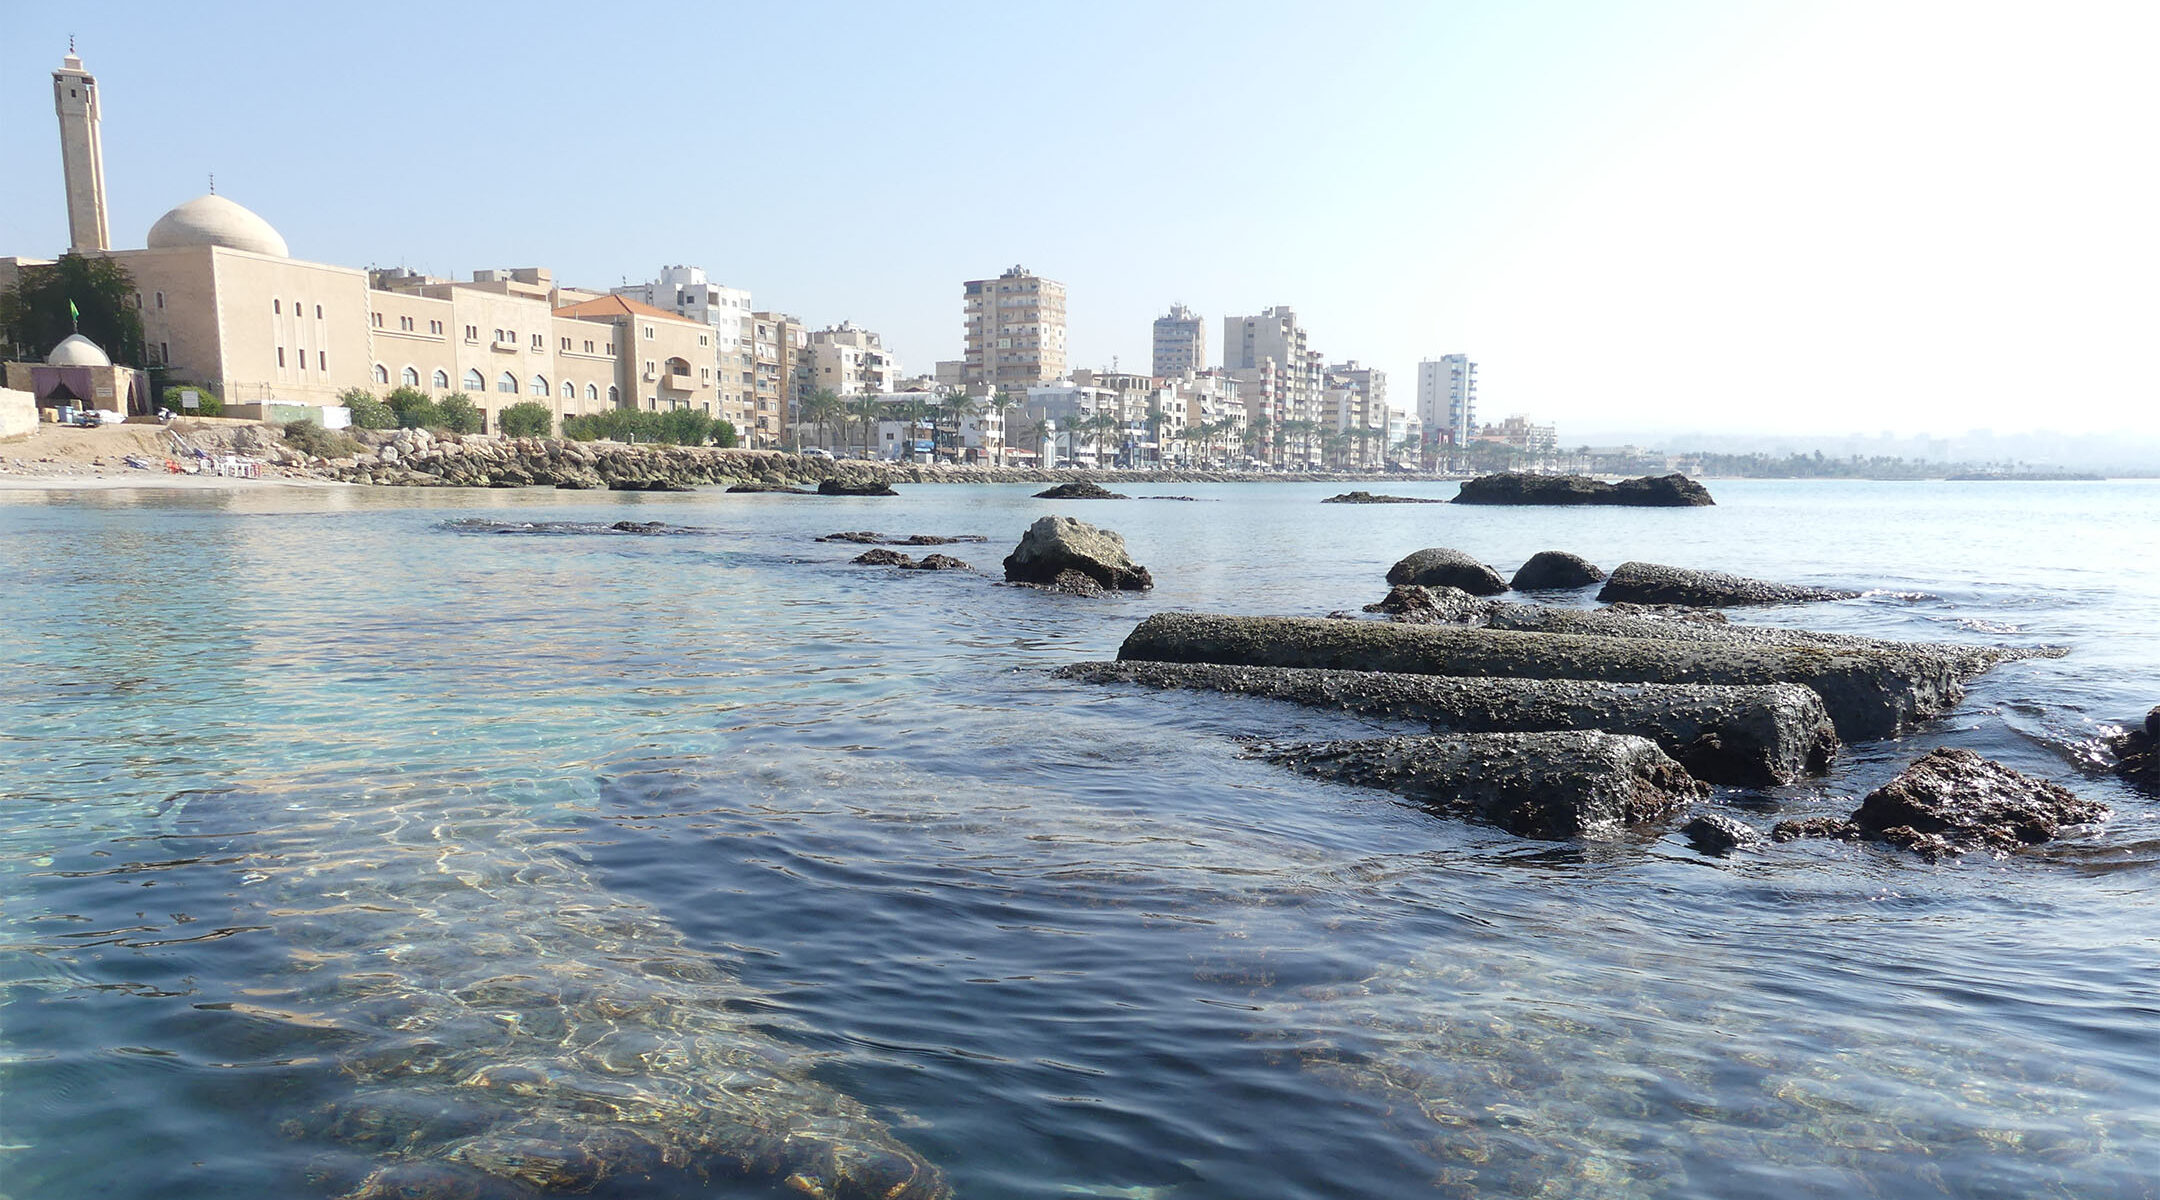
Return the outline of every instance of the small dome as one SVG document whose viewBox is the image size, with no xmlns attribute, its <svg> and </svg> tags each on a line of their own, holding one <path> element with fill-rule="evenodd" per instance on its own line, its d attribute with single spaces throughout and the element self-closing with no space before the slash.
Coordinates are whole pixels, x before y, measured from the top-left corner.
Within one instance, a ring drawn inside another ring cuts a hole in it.
<svg viewBox="0 0 2160 1200">
<path fill-rule="evenodd" d="M 169 211 L 151 227 L 146 242 L 148 248 L 154 249 L 206 245 L 215 245 L 280 257 L 290 257 L 286 242 L 268 222 L 243 206 L 221 196 L 209 194 L 191 200 Z"/>
<path fill-rule="evenodd" d="M 57 344 L 47 357 L 46 364 L 55 366 L 108 367 L 112 365 L 109 356 L 93 342 L 79 334 L 73 334 Z"/>
</svg>

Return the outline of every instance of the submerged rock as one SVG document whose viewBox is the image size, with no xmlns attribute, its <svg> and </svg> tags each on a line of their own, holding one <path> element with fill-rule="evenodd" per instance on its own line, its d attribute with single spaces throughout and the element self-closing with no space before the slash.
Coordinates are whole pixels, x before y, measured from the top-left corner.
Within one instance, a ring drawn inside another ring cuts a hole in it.
<svg viewBox="0 0 2160 1200">
<path fill-rule="evenodd" d="M 830 496 L 884 497 L 898 494 L 889 483 L 880 478 L 870 477 L 825 478 L 818 485 L 817 494 Z"/>
<path fill-rule="evenodd" d="M 1723 814 L 1705 813 L 1694 816 L 1680 829 L 1694 848 L 1705 854 L 1722 855 L 1737 849 L 1750 849 L 1760 845 L 1764 838 L 1754 827 Z"/>
<path fill-rule="evenodd" d="M 1130 661 L 1076 664 L 1058 670 L 1055 677 L 1097 683 L 1216 691 L 1427 724 L 1435 734 L 1597 729 L 1649 738 L 1700 780 L 1742 786 L 1781 785 L 1827 766 L 1838 746 L 1835 731 L 1818 695 L 1798 685 L 1725 686 L 1609 683 L 1566 679 L 1467 678 L 1375 672 Z"/>
<path fill-rule="evenodd" d="M 2111 739 L 2108 744 L 2115 757 L 2114 770 L 2125 779 L 2145 790 L 2160 791 L 2160 707 L 2156 707 L 2147 714 L 2142 729 L 2131 729 Z"/>
<path fill-rule="evenodd" d="M 1092 499 L 1129 499 L 1128 496 L 1112 492 L 1093 482 L 1080 481 L 1060 484 L 1035 494 L 1033 498 L 1057 500 Z"/>
<path fill-rule="evenodd" d="M 1926 755 L 1888 784 L 1868 794 L 1850 819 L 1865 835 L 1913 851 L 1931 860 L 1971 850 L 2001 853 L 2054 839 L 2061 827 L 2103 820 L 2110 812 L 2103 804 L 2082 800 L 2060 786 L 2025 774 L 1966 749 L 1939 748 Z"/>
<path fill-rule="evenodd" d="M 1075 572 L 1091 578 L 1101 588 L 1111 590 L 1148 590 L 1154 585 L 1147 569 L 1131 560 L 1121 535 L 1069 517 L 1045 516 L 1032 523 L 1013 552 L 1002 561 L 1006 580 L 1010 582 L 1052 584 L 1065 572 Z"/>
<path fill-rule="evenodd" d="M 1394 564 L 1387 573 L 1386 580 L 1391 585 L 1413 584 L 1431 587 L 1442 586 L 1455 587 L 1476 596 L 1494 595 L 1508 590 L 1508 585 L 1493 568 L 1462 552 L 1449 548 L 1435 547 L 1416 551 Z"/>
<path fill-rule="evenodd" d="M 1704 486 L 1677 473 L 1655 477 L 1649 476 L 1609 483 L 1579 475 L 1554 475 L 1506 472 L 1465 480 L 1453 502 L 1460 504 L 1573 506 L 1590 505 L 1677 507 L 1714 505 L 1714 501 Z"/>
<path fill-rule="evenodd" d="M 1324 499 L 1320 503 L 1349 504 L 1436 504 L 1446 502 L 1438 499 L 1407 497 L 1382 494 L 1376 494 L 1360 490 L 1356 490 Z"/>
<path fill-rule="evenodd" d="M 1606 579 L 1605 572 L 1581 557 L 1564 551 L 1549 550 L 1536 553 L 1520 567 L 1510 581 L 1510 587 L 1515 591 L 1578 589 Z"/>
<path fill-rule="evenodd" d="M 841 542 L 872 545 L 879 545 L 889 541 L 884 535 L 871 531 L 844 531 L 818 537 L 817 542 Z"/>
<path fill-rule="evenodd" d="M 915 546 L 928 546 L 964 543 L 982 543 L 988 540 L 985 535 L 957 535 L 945 536 L 916 534 L 898 540 L 892 544 Z"/>
<path fill-rule="evenodd" d="M 1144 620 L 1122 644 L 1118 659 L 1401 672 L 1432 675 L 1583 679 L 1620 683 L 1801 684 L 1818 693 L 1841 738 L 1848 741 L 1893 736 L 1950 709 L 1964 696 L 1959 674 L 1949 660 L 1922 655 L 1731 643 L 1714 643 L 1308 618 L 1271 618 L 1161 612 Z"/>
<path fill-rule="evenodd" d="M 863 553 L 850 561 L 854 565 L 889 566 L 907 567 L 914 564 L 912 557 L 906 554 L 881 547 L 872 549 Z"/>
<path fill-rule="evenodd" d="M 746 494 L 773 493 L 803 495 L 812 494 L 808 489 L 775 483 L 755 482 L 743 482 L 730 485 L 725 491 L 732 494 Z"/>
<path fill-rule="evenodd" d="M 1850 599 L 1857 597 L 1858 592 L 1804 585 L 1782 584 L 1717 572 L 1701 571 L 1631 560 L 1615 568 L 1597 598 L 1602 601 L 1628 601 L 1640 603 L 1699 606 L 1772 605 Z"/>
<path fill-rule="evenodd" d="M 609 529 L 617 532 L 638 533 L 656 533 L 664 531 L 668 528 L 667 523 L 658 521 L 642 522 L 625 521 L 616 521 L 609 525 Z"/>
<path fill-rule="evenodd" d="M 920 560 L 912 563 L 905 562 L 898 564 L 904 569 L 927 571 L 958 570 L 972 570 L 971 565 L 965 561 L 940 553 L 932 553 Z"/>
<path fill-rule="evenodd" d="M 1269 760 L 1313 777 L 1392 791 L 1439 811 L 1488 821 L 1520 836 L 1552 840 L 1611 837 L 1631 825 L 1661 818 L 1709 791 L 1647 739 L 1598 731 L 1468 734 L 1328 742 L 1271 752 Z"/>
</svg>

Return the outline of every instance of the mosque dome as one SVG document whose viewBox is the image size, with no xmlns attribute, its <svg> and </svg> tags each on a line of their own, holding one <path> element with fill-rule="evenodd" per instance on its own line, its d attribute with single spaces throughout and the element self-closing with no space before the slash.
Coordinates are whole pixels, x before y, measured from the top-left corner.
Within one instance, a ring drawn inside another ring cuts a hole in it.
<svg viewBox="0 0 2160 1200">
<path fill-rule="evenodd" d="M 97 367 L 108 367 L 112 365 L 109 356 L 95 343 L 79 334 L 73 334 L 57 344 L 46 358 L 46 364 L 54 366 Z"/>
<path fill-rule="evenodd" d="M 222 196 L 207 194 L 188 201 L 166 213 L 149 230 L 146 246 L 153 249 L 208 245 L 221 246 L 279 257 L 290 257 L 286 242 L 268 222 L 248 209 Z"/>
</svg>

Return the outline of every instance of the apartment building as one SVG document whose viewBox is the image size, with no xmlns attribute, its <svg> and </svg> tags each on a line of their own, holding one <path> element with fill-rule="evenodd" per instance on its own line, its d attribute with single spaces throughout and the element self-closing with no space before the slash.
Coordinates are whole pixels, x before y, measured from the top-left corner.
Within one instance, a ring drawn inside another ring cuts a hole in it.
<svg viewBox="0 0 2160 1200">
<path fill-rule="evenodd" d="M 901 379 L 901 368 L 897 357 L 884 348 L 879 335 L 844 321 L 839 325 L 811 333 L 808 340 L 808 376 L 806 396 L 826 389 L 844 397 L 865 394 L 885 394 L 895 392 Z"/>
<path fill-rule="evenodd" d="M 747 431 L 752 447 L 778 446 L 785 432 L 795 420 L 802 397 L 810 393 L 809 333 L 800 318 L 776 312 L 755 312 L 744 326 L 750 364 L 745 372 L 749 389 Z"/>
<path fill-rule="evenodd" d="M 714 331 L 715 369 L 720 413 L 748 437 L 753 427 L 752 396 L 755 364 L 748 358 L 744 328 L 753 310 L 749 290 L 713 283 L 704 269 L 687 265 L 667 265 L 653 281 L 612 289 L 614 293 L 710 326 Z"/>
<path fill-rule="evenodd" d="M 1477 422 L 1477 365 L 1464 354 L 1459 353 L 1422 361 L 1419 366 L 1416 410 L 1428 440 L 1435 445 L 1465 446 L 1479 430 Z"/>
<path fill-rule="evenodd" d="M 1168 314 L 1153 321 L 1152 373 L 1158 377 L 1171 378 L 1207 370 L 1210 366 L 1204 319 L 1181 303 L 1171 305 Z"/>
<path fill-rule="evenodd" d="M 1063 378 L 1067 370 L 1066 292 L 1064 284 L 1032 274 L 1023 266 L 1016 265 L 994 279 L 973 280 L 963 283 L 965 338 L 963 383 L 974 391 L 1020 391 Z"/>
</svg>

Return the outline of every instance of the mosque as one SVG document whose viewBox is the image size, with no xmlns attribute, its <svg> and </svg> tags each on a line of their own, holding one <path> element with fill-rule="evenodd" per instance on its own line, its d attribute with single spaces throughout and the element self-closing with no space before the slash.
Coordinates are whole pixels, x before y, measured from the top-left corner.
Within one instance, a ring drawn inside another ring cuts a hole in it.
<svg viewBox="0 0 2160 1200">
<path fill-rule="evenodd" d="M 614 407 L 691 408 L 720 417 L 712 327 L 623 297 L 558 286 L 545 269 L 488 270 L 457 282 L 397 270 L 371 271 L 295 259 L 280 232 L 257 213 L 214 191 L 171 208 L 150 227 L 141 249 L 114 249 L 110 237 L 100 136 L 102 105 L 95 80 L 72 48 L 54 75 L 72 253 L 108 258 L 123 266 L 135 283 L 131 304 L 141 312 L 148 363 L 172 382 L 203 385 L 224 399 L 227 414 L 269 419 L 293 408 L 332 408 L 348 388 L 383 393 L 402 384 L 433 393 L 464 391 L 489 421 L 500 407 L 528 399 L 546 404 L 557 418 Z M 55 348 L 45 367 L 111 366 L 103 351 L 78 336 Z M 141 395 L 97 397 L 96 406 L 146 413 L 155 400 Z M 14 285 L 22 270 L 51 260 L 0 257 L 0 289 Z"/>
</svg>

